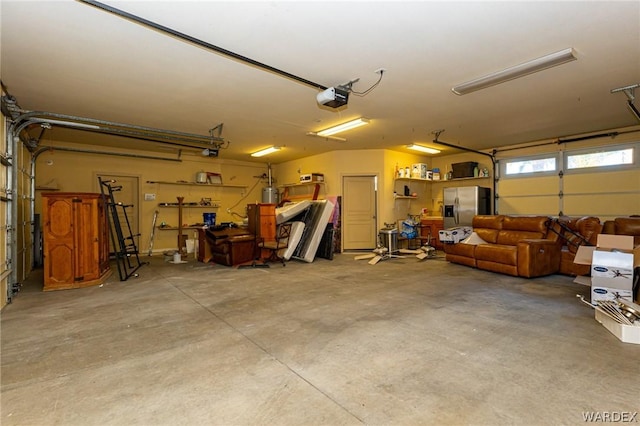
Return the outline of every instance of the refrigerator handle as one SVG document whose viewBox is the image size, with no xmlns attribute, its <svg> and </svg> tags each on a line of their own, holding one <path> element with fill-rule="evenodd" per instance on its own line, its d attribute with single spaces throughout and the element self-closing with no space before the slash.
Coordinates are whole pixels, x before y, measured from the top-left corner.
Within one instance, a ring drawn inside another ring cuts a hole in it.
<svg viewBox="0 0 640 426">
<path fill-rule="evenodd" d="M 459 199 L 460 198 L 456 197 L 454 203 L 454 214 L 455 224 L 458 225 L 459 223 Z"/>
</svg>

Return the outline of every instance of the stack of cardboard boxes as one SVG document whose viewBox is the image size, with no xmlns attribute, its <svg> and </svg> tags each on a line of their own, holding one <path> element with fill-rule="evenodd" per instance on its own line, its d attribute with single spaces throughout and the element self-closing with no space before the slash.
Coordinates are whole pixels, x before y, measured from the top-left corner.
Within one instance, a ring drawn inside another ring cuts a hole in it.
<svg viewBox="0 0 640 426">
<path fill-rule="evenodd" d="M 599 234 L 596 247 L 590 246 L 580 246 L 575 256 L 574 263 L 591 266 L 591 277 L 579 276 L 575 279 L 576 283 L 591 286 L 591 304 L 597 305 L 599 301 L 613 301 L 620 299 L 630 303 L 640 303 L 638 287 L 640 278 L 640 246 L 634 247 L 634 240 L 632 236 Z M 596 319 L 621 340 L 626 342 L 640 344 L 640 325 L 637 320 L 633 325 L 626 325 L 618 323 L 596 308 Z"/>
</svg>

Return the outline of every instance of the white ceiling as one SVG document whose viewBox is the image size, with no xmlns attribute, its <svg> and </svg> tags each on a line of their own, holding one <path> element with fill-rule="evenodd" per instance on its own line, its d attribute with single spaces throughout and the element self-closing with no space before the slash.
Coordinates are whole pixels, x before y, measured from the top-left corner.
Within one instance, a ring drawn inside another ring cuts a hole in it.
<svg viewBox="0 0 640 426">
<path fill-rule="evenodd" d="M 627 108 L 624 93 L 610 94 L 611 89 L 640 82 L 640 1 L 549 2 L 367 1 L 314 2 L 272 1 L 191 1 L 118 2 L 109 0 L 107 4 L 217 46 L 325 86 L 335 86 L 359 78 L 353 89 L 361 92 L 377 81 L 379 67 L 387 70 L 380 85 L 365 97 L 351 96 L 347 106 L 337 110 L 318 107 L 315 97 L 320 90 L 174 38 L 77 1 L 1 1 L 1 79 L 22 108 L 206 135 L 217 123 L 224 123 L 222 136 L 232 142 L 219 158 L 250 160 L 249 153 L 272 144 L 285 148 L 268 159 L 274 164 L 330 150 L 376 148 L 402 150 L 408 142 L 429 143 L 434 130 L 445 129 L 439 140 L 475 149 L 484 149 L 639 124 Z M 461 97 L 452 93 L 451 86 L 572 46 L 578 60 Z M 347 143 L 306 136 L 310 132 L 360 116 L 371 118 L 371 125 L 345 134 Z M 97 139 L 88 132 L 79 132 L 87 143 Z M 127 140 L 129 147 L 145 147 L 141 141 Z"/>
</svg>

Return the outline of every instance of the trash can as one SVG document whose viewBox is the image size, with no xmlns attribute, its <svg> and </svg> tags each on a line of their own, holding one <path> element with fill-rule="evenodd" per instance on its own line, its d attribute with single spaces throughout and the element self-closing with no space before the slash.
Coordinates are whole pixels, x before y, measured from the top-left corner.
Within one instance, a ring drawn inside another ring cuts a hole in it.
<svg viewBox="0 0 640 426">
<path fill-rule="evenodd" d="M 388 249 L 388 253 L 393 253 L 398 251 L 398 229 L 394 227 L 388 228 L 382 228 L 379 232 L 379 239 L 381 244 Z"/>
</svg>

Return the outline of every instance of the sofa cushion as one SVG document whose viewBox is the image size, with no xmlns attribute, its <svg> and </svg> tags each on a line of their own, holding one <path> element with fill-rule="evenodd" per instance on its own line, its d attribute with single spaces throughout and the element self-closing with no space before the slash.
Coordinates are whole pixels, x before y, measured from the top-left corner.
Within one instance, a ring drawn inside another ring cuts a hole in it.
<svg viewBox="0 0 640 426">
<path fill-rule="evenodd" d="M 600 222 L 599 218 L 595 217 L 583 217 L 575 221 L 575 231 L 585 240 L 581 241 L 576 241 L 576 244 L 569 245 L 569 250 L 573 252 L 577 252 L 577 246 L 585 244 L 595 246 L 597 242 L 597 235 L 602 232 L 603 226 Z"/>
<path fill-rule="evenodd" d="M 620 217 L 605 222 L 601 233 L 605 234 L 626 235 L 634 236 L 634 245 L 640 245 L 640 216 L 629 216 L 627 217 Z"/>
<path fill-rule="evenodd" d="M 539 239 L 544 238 L 543 234 L 539 232 L 526 231 L 518 230 L 501 230 L 498 234 L 497 240 L 497 244 L 508 245 L 517 245 L 518 242 L 525 239 Z"/>
<path fill-rule="evenodd" d="M 494 229 L 480 228 L 474 228 L 474 232 L 483 240 L 489 243 L 495 244 L 497 242 L 499 230 Z"/>
<path fill-rule="evenodd" d="M 497 263 L 517 266 L 517 245 L 484 244 L 476 246 L 475 255 L 476 260 L 478 261 L 482 260 Z"/>
<path fill-rule="evenodd" d="M 614 220 L 615 228 L 615 233 L 618 235 L 625 235 L 640 236 L 640 217 L 619 217 Z"/>
<path fill-rule="evenodd" d="M 499 230 L 502 229 L 502 223 L 505 217 L 502 215 L 477 215 L 473 217 L 472 225 L 473 229 L 481 239 L 489 243 L 496 243 Z"/>
<path fill-rule="evenodd" d="M 502 223 L 505 217 L 506 216 L 500 215 L 476 215 L 472 220 L 472 228 L 484 228 L 495 229 L 499 230 L 502 229 Z"/>
<path fill-rule="evenodd" d="M 547 228 L 550 221 L 549 217 L 545 216 L 508 216 L 503 219 L 502 228 L 504 230 L 526 231 L 535 232 L 542 234 L 542 237 L 535 237 L 538 238 L 544 238 L 547 232 Z"/>
<path fill-rule="evenodd" d="M 444 244 L 444 250 L 446 254 L 452 254 L 465 257 L 469 257 L 473 258 L 476 247 L 476 245 L 473 245 L 461 243 L 457 243 L 453 244 Z"/>
</svg>

